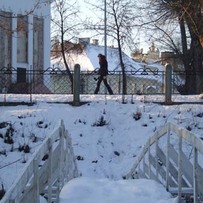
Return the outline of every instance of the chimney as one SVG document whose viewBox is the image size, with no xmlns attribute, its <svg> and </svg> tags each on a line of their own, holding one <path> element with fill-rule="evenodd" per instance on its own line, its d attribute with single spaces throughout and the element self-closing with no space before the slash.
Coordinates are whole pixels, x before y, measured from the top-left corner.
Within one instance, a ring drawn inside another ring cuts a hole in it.
<svg viewBox="0 0 203 203">
<path fill-rule="evenodd" d="M 93 39 L 92 42 L 92 44 L 96 45 L 100 44 L 98 42 L 98 39 Z"/>
</svg>

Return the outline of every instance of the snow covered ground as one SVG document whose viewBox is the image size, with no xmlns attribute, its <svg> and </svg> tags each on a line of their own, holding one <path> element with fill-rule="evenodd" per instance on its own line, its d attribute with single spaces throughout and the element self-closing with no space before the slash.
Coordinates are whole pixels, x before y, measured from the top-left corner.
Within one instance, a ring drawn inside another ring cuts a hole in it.
<svg viewBox="0 0 203 203">
<path fill-rule="evenodd" d="M 150 180 L 123 180 L 123 177 L 128 173 L 149 136 L 153 135 L 154 131 L 168 122 L 179 123 L 177 124 L 185 128 L 190 127 L 191 131 L 201 138 L 203 138 L 203 116 L 203 108 L 202 104 L 183 104 L 166 106 L 151 102 L 163 99 L 155 96 L 148 97 L 140 96 L 134 96 L 132 103 L 131 96 L 125 96 L 125 104 L 123 104 L 121 96 L 81 96 L 81 102 L 85 103 L 77 108 L 69 104 L 72 100 L 72 95 L 51 95 L 47 96 L 39 95 L 32 98 L 37 104 L 30 106 L 25 105 L 11 106 L 0 106 L 0 183 L 7 190 L 11 185 L 24 165 L 47 135 L 49 135 L 58 125 L 60 119 L 63 119 L 66 127 L 71 137 L 79 171 L 80 177 L 69 182 L 63 189 L 61 193 L 61 203 L 71 202 L 72 203 L 86 202 L 109 203 L 126 203 L 137 202 L 142 203 L 148 201 L 155 203 L 172 203 L 177 202 L 177 199 L 171 197 L 161 185 Z M 181 102 L 182 101 L 189 102 L 193 101 L 203 102 L 198 96 L 176 96 L 173 101 Z M 29 101 L 30 98 L 22 95 L 19 97 L 12 95 L 6 97 L 8 101 Z M 141 119 L 136 120 L 132 117 L 138 110 L 142 114 Z M 10 145 L 6 137 L 12 138 Z M 4 101 L 3 95 L 0 95 L 0 101 Z M 28 154 L 25 149 L 29 149 Z"/>
</svg>

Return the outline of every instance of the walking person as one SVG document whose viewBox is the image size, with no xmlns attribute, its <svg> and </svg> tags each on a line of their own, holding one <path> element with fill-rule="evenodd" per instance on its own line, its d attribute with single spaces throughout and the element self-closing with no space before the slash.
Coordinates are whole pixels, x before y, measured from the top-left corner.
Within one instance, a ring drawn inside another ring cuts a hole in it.
<svg viewBox="0 0 203 203">
<path fill-rule="evenodd" d="M 97 86 L 94 93 L 97 94 L 98 94 L 100 87 L 101 82 L 103 81 L 110 95 L 114 94 L 113 93 L 112 89 L 111 88 L 107 82 L 108 68 L 108 63 L 105 56 L 101 54 L 98 55 L 99 61 L 99 63 L 100 67 L 98 71 L 99 77 L 98 76 Z"/>
</svg>

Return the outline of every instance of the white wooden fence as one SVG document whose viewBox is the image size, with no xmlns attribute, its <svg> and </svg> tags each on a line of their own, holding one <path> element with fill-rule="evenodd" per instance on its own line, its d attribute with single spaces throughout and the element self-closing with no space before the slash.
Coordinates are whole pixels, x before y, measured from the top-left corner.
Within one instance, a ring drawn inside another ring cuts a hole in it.
<svg viewBox="0 0 203 203">
<path fill-rule="evenodd" d="M 22 172 L 18 177 L 11 187 L 6 193 L 0 202 L 1 203 L 39 203 L 40 199 L 40 195 L 46 196 L 48 203 L 59 202 L 59 194 L 65 182 L 66 182 L 78 176 L 78 174 L 74 156 L 72 148 L 71 140 L 64 126 L 63 121 L 61 121 L 59 127 L 49 136 L 44 140 L 40 148 L 35 153 L 32 159 L 27 163 Z"/>
<path fill-rule="evenodd" d="M 179 203 L 184 199 L 189 198 L 195 203 L 199 202 L 203 202 L 203 140 L 202 140 L 187 130 L 179 127 L 179 126 L 171 123 L 167 123 L 167 124 L 157 131 L 153 136 L 149 138 L 141 153 L 138 157 L 129 174 L 127 174 L 126 178 L 146 178 L 153 179 L 159 182 L 165 186 L 168 191 L 175 195 L 178 195 Z"/>
</svg>

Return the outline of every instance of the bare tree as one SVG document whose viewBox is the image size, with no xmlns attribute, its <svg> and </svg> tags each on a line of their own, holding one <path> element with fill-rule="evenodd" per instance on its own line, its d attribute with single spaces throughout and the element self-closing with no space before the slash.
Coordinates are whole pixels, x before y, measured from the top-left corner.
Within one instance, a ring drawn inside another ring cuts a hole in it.
<svg viewBox="0 0 203 203">
<path fill-rule="evenodd" d="M 202 1 L 200 0 L 192 1 L 194 0 L 152 0 L 148 0 L 148 6 L 145 6 L 149 15 L 148 21 L 145 21 L 144 25 L 152 32 L 153 30 L 160 31 L 170 38 L 171 43 L 168 44 L 172 50 L 176 52 L 182 59 L 185 69 L 186 78 L 185 85 L 179 89 L 181 93 L 188 94 L 192 94 L 201 93 L 203 90 L 203 73 L 202 60 L 203 55 L 201 43 L 201 38 L 203 35 L 202 22 L 203 24 L 202 7 Z M 174 38 L 179 38 L 175 44 L 174 42 Z M 177 46 L 181 43 L 181 49 Z"/>
<path fill-rule="evenodd" d="M 53 35 L 55 39 L 59 39 L 56 42 L 55 47 L 57 47 L 57 50 L 62 56 L 65 67 L 72 85 L 73 87 L 73 77 L 69 67 L 67 59 L 67 55 L 68 53 L 71 49 L 72 48 L 68 42 L 72 40 L 74 36 L 77 31 L 77 26 L 79 26 L 80 25 L 79 20 L 77 22 L 79 10 L 78 9 L 77 2 L 60 0 L 53 0 L 52 7 L 52 26 L 53 24 L 52 31 L 53 31 L 52 35 Z"/>
<path fill-rule="evenodd" d="M 104 26 L 104 20 L 102 13 L 106 12 L 107 23 L 106 24 L 106 35 L 111 39 L 117 42 L 119 59 L 122 72 L 123 83 L 121 84 L 123 85 L 122 89 L 122 93 L 125 94 L 127 93 L 126 74 L 125 65 L 123 61 L 123 56 L 122 52 L 124 47 L 128 45 L 130 40 L 132 43 L 132 36 L 133 28 L 137 27 L 139 17 L 138 12 L 136 9 L 136 4 L 134 0 L 106 0 L 106 11 L 102 4 L 95 5 L 91 5 L 95 7 L 102 12 L 100 16 L 97 17 L 101 20 L 95 24 L 94 29 L 98 31 L 100 34 L 104 34 L 103 30 L 101 33 L 101 27 L 104 29 L 105 28 L 97 25 L 102 25 Z"/>
<path fill-rule="evenodd" d="M 23 11 L 23 13 L 21 13 L 21 16 L 27 16 L 34 13 L 34 12 L 44 4 L 44 5 L 52 3 L 49 1 L 51 0 L 36 0 L 36 1 L 30 9 Z M 17 16 L 15 13 L 12 15 L 11 16 L 11 11 L 9 12 L 4 10 L 4 8 L 1 9 L 0 7 L 0 17 L 4 19 L 14 18 L 18 18 L 18 14 Z M 0 26 L 0 28 L 4 28 L 4 23 L 3 25 L 1 21 Z"/>
<path fill-rule="evenodd" d="M 110 2 L 109 0 L 107 4 L 108 8 L 107 15 L 109 20 L 108 23 L 108 35 L 114 38 L 117 42 L 120 61 L 121 68 L 123 77 L 123 94 L 127 94 L 126 89 L 127 88 L 125 70 L 125 65 L 123 62 L 122 52 L 122 48 L 125 42 L 127 44 L 129 39 L 131 39 L 132 31 L 136 24 L 138 16 L 135 13 L 135 6 L 136 8 L 134 1 L 128 0 L 111 0 Z"/>
</svg>

